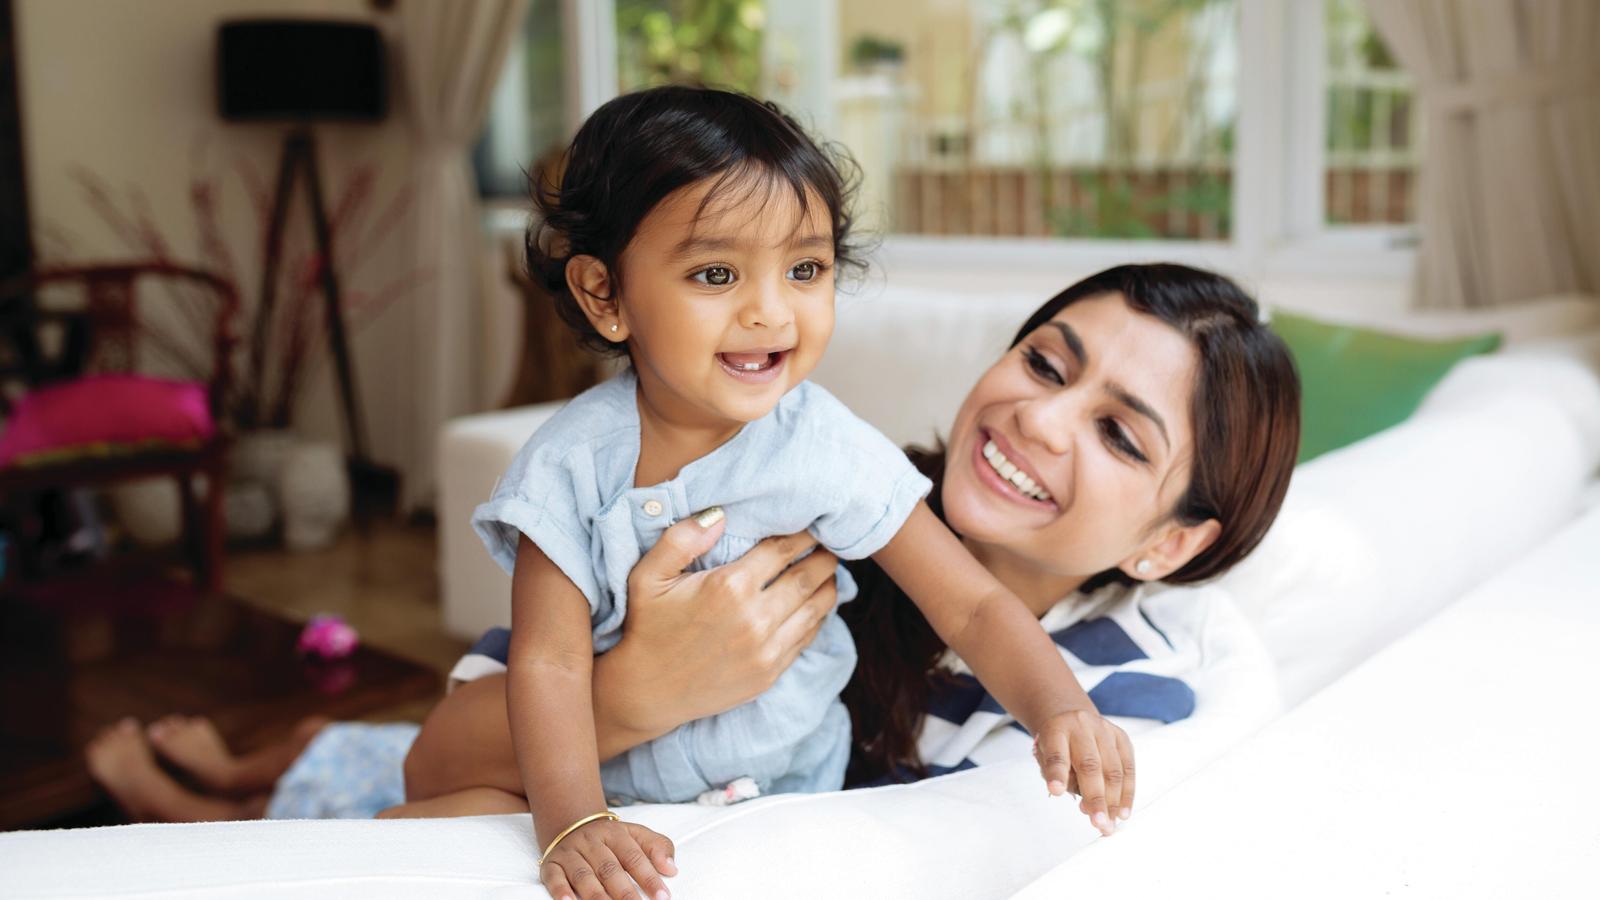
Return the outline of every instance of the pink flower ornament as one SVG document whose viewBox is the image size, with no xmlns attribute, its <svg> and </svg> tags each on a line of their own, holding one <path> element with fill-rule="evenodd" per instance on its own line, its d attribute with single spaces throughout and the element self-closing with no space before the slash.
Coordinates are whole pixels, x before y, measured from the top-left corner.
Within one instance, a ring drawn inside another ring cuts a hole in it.
<svg viewBox="0 0 1600 900">
<path fill-rule="evenodd" d="M 301 633 L 297 645 L 298 651 L 302 654 L 328 660 L 346 658 L 354 652 L 359 642 L 359 637 L 355 629 L 337 615 L 317 615 L 312 617 Z"/>
</svg>

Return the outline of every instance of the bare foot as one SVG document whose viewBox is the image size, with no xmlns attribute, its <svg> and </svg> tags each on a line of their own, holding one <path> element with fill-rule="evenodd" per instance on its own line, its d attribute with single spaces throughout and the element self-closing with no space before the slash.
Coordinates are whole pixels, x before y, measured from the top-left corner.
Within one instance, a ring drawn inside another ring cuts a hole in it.
<svg viewBox="0 0 1600 900">
<path fill-rule="evenodd" d="M 236 781 L 236 760 L 212 721 L 208 717 L 171 714 L 151 724 L 146 728 L 149 743 L 161 757 L 192 775 L 205 787 L 214 791 L 231 791 Z"/>
<path fill-rule="evenodd" d="M 228 820 L 249 817 L 254 806 L 199 795 L 186 790 L 160 769 L 138 722 L 128 717 L 102 730 L 85 748 L 85 757 L 91 776 L 134 821 L 185 822 Z"/>
<path fill-rule="evenodd" d="M 212 721 L 202 716 L 169 715 L 148 727 L 147 732 L 151 743 L 163 758 L 190 773 L 209 791 L 247 798 L 271 790 L 276 782 L 310 742 L 331 720 L 322 716 L 309 716 L 299 721 L 288 735 L 259 749 L 240 755 L 233 754 Z"/>
</svg>

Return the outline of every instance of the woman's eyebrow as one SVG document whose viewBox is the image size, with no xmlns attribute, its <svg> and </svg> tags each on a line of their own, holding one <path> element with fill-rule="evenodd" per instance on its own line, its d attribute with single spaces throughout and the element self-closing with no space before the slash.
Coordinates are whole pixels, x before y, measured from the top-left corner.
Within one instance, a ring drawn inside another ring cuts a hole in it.
<svg viewBox="0 0 1600 900">
<path fill-rule="evenodd" d="M 1056 328 L 1060 333 L 1069 351 L 1076 359 L 1080 367 L 1087 366 L 1089 358 L 1081 338 L 1071 326 L 1058 320 L 1051 320 L 1047 324 Z"/>
<path fill-rule="evenodd" d="M 1163 419 L 1152 407 L 1131 393 L 1127 389 L 1116 383 L 1109 383 L 1106 387 L 1107 392 L 1115 399 L 1135 412 L 1148 418 L 1156 425 L 1170 450 L 1170 439 Z"/>
</svg>

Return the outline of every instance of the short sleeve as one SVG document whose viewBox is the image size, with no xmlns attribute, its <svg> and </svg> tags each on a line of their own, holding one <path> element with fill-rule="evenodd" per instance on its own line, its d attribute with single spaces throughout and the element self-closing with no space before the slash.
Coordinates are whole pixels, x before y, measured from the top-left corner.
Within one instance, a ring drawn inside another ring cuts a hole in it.
<svg viewBox="0 0 1600 900">
<path fill-rule="evenodd" d="M 831 442 L 840 466 L 831 468 L 838 475 L 835 507 L 817 519 L 810 530 L 822 545 L 842 559 L 863 559 L 881 550 L 899 530 L 932 488 L 932 482 L 917 470 L 903 452 L 884 435 L 849 411 L 844 405 L 818 388 L 819 399 L 808 415 L 821 440 Z"/>
<path fill-rule="evenodd" d="M 592 618 L 598 613 L 604 597 L 594 570 L 592 546 L 593 536 L 579 508 L 580 482 L 587 472 L 568 466 L 545 446 L 539 445 L 537 436 L 520 452 L 497 485 L 490 499 L 476 508 L 470 521 L 494 560 L 510 575 L 514 569 L 520 535 L 526 535 L 581 591 L 589 603 Z"/>
</svg>

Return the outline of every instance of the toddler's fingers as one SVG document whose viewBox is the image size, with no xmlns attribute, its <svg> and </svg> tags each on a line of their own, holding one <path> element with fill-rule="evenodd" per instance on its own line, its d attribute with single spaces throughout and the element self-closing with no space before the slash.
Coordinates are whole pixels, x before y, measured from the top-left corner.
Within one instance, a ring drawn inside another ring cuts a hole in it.
<svg viewBox="0 0 1600 900">
<path fill-rule="evenodd" d="M 631 876 L 608 844 L 604 843 L 603 839 L 585 848 L 585 861 L 591 865 L 599 881 L 604 885 L 605 895 L 614 900 L 642 900 L 634 886 Z"/>
<path fill-rule="evenodd" d="M 551 862 L 546 862 L 541 868 L 541 881 L 554 900 L 577 900 L 577 893 L 571 886 L 561 867 Z"/>
<path fill-rule="evenodd" d="M 1082 792 L 1082 802 L 1080 806 L 1091 819 L 1096 828 L 1104 834 L 1110 834 L 1112 827 L 1106 809 L 1103 765 L 1096 742 L 1090 738 L 1086 737 L 1071 744 L 1072 769 L 1078 774 L 1078 782 Z"/>
<path fill-rule="evenodd" d="M 1065 793 L 1067 784 L 1072 773 L 1069 741 L 1064 731 L 1048 729 L 1035 738 L 1035 753 L 1042 777 L 1046 780 L 1050 794 L 1055 797 Z"/>
<path fill-rule="evenodd" d="M 1124 779 L 1122 797 L 1120 808 L 1117 812 L 1118 818 L 1127 819 L 1131 814 L 1134 802 L 1135 786 L 1135 775 L 1134 756 L 1130 741 L 1125 732 L 1118 729 L 1116 733 L 1116 740 L 1119 748 L 1122 764 Z"/>
<path fill-rule="evenodd" d="M 1105 784 L 1105 796 L 1106 810 L 1108 817 L 1114 818 L 1122 805 L 1123 787 L 1123 769 L 1120 752 L 1110 735 L 1102 734 L 1098 737 L 1097 744 L 1101 756 L 1103 776 Z"/>
<path fill-rule="evenodd" d="M 633 823 L 627 823 L 626 828 L 651 859 L 657 871 L 669 877 L 676 876 L 678 872 L 675 862 L 675 847 L 672 841 L 665 836 Z"/>
<path fill-rule="evenodd" d="M 608 845 L 626 872 L 651 900 L 670 900 L 670 894 L 652 862 L 638 842 L 627 833 L 613 837 Z"/>
</svg>

